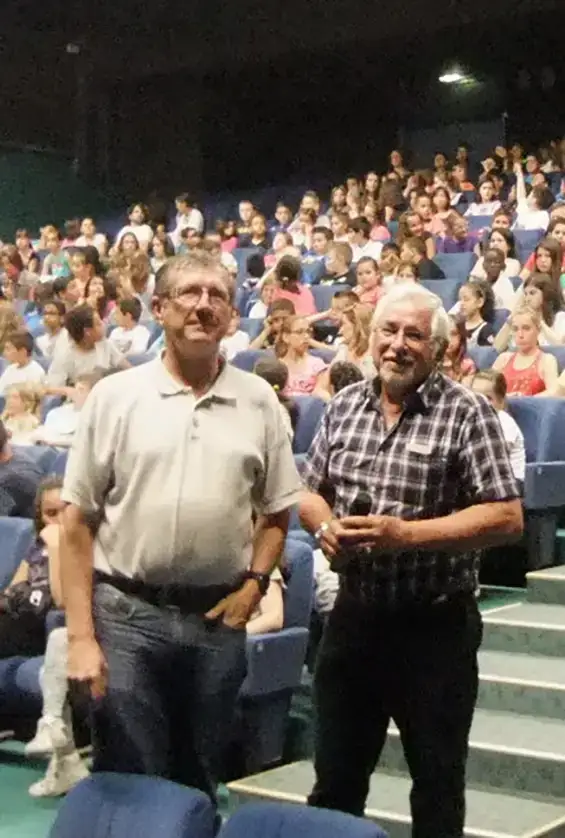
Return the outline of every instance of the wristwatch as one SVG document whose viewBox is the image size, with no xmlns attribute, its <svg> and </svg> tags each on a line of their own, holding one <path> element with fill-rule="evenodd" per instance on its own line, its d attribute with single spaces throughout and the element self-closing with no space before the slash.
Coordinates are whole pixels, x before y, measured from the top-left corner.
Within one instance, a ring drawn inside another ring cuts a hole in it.
<svg viewBox="0 0 565 838">
<path fill-rule="evenodd" d="M 246 580 L 251 579 L 256 581 L 258 585 L 259 591 L 263 597 L 266 594 L 270 584 L 271 579 L 270 574 L 266 573 L 261 573 L 250 570 L 245 573 L 243 578 Z"/>
</svg>

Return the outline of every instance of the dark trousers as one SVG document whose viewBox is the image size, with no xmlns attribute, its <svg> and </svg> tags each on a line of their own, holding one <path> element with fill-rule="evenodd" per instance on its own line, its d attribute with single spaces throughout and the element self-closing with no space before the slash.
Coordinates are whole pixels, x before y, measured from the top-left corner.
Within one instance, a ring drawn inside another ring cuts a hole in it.
<svg viewBox="0 0 565 838">
<path fill-rule="evenodd" d="M 316 783 L 308 804 L 363 815 L 371 775 L 382 753 L 391 717 L 400 731 L 403 748 L 413 781 L 411 800 L 414 838 L 462 838 L 465 813 L 464 789 L 468 739 L 478 688 L 477 653 L 482 637 L 482 621 L 473 596 L 462 596 L 450 602 L 397 613 L 380 613 L 340 594 L 326 626 L 318 654 L 314 686 L 317 721 L 315 756 Z"/>
<path fill-rule="evenodd" d="M 94 703 L 92 716 L 93 732 L 94 770 L 144 774 L 163 777 L 203 790 L 215 801 L 216 780 L 223 751 L 228 740 L 237 696 L 246 673 L 246 632 L 229 629 L 220 622 L 212 625 L 204 621 L 202 614 L 213 605 L 211 601 L 197 613 L 183 613 L 177 608 L 156 606 L 105 583 L 96 585 L 94 595 L 94 614 L 96 634 L 108 664 L 108 685 L 105 697 Z"/>
<path fill-rule="evenodd" d="M 23 656 L 30 657 L 42 655 L 45 651 L 46 643 L 45 615 L 38 615 L 30 610 L 20 614 L 8 612 L 0 612 L 0 660 L 15 656 Z"/>
</svg>

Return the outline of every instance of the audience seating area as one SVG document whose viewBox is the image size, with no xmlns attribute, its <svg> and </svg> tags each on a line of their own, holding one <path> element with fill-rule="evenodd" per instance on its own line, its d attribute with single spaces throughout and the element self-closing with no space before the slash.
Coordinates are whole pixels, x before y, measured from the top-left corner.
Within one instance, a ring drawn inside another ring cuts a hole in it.
<svg viewBox="0 0 565 838">
<path fill-rule="evenodd" d="M 213 838 L 218 834 L 219 838 L 323 838 L 386 838 L 385 832 L 371 822 L 340 813 L 294 805 L 261 803 L 245 805 L 233 813 L 217 833 L 215 811 L 209 799 L 203 794 L 194 790 L 181 787 L 162 779 L 101 773 L 85 780 L 71 791 L 62 805 L 55 823 L 50 833 L 50 838 L 115 838 L 130 836 L 137 838 Z"/>
</svg>

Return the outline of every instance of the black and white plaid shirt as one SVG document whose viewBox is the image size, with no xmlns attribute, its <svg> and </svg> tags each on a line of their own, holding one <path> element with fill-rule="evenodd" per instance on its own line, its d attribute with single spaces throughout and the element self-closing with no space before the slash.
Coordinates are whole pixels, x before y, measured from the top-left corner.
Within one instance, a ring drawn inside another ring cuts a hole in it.
<svg viewBox="0 0 565 838">
<path fill-rule="evenodd" d="M 515 499 L 521 497 L 511 467 L 500 423 L 494 410 L 485 399 L 435 371 L 410 398 L 398 423 L 387 431 L 379 401 L 378 380 L 361 382 L 345 388 L 329 404 L 318 432 L 310 448 L 303 476 L 306 488 L 318 493 L 328 486 L 334 497 L 333 510 L 337 518 L 351 514 L 352 505 L 361 492 L 372 498 L 372 513 L 414 520 L 438 518 L 477 504 Z M 346 591 L 362 601 L 393 607 L 429 601 L 458 592 L 472 592 L 477 586 L 479 551 L 455 554 L 443 552 L 412 550 L 400 553 L 361 553 L 349 565 L 341 582 Z"/>
</svg>

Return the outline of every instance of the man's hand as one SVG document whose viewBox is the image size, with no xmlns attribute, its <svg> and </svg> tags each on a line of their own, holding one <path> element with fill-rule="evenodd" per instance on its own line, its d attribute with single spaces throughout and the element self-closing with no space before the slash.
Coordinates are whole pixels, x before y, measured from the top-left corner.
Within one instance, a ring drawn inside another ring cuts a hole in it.
<svg viewBox="0 0 565 838">
<path fill-rule="evenodd" d="M 243 584 L 241 588 L 223 599 L 213 608 L 205 614 L 205 619 L 212 621 L 222 618 L 222 622 L 228 627 L 236 630 L 245 628 L 252 615 L 257 608 L 262 598 L 257 582 L 250 578 Z"/>
<path fill-rule="evenodd" d="M 410 522 L 391 516 L 381 515 L 370 515 L 368 516 L 352 516 L 341 519 L 338 524 L 340 529 L 339 540 L 342 546 L 349 544 L 366 543 L 375 549 L 384 551 L 404 549 L 411 545 L 410 540 Z"/>
<path fill-rule="evenodd" d="M 318 541 L 318 546 L 330 561 L 339 551 L 340 547 L 340 539 L 345 533 L 340 522 L 336 519 L 331 519 L 324 523 L 320 529 Z"/>
<path fill-rule="evenodd" d="M 107 686 L 107 664 L 101 649 L 95 638 L 73 639 L 69 637 L 68 656 L 68 678 L 89 685 L 92 698 L 97 699 L 104 697 Z"/>
</svg>

